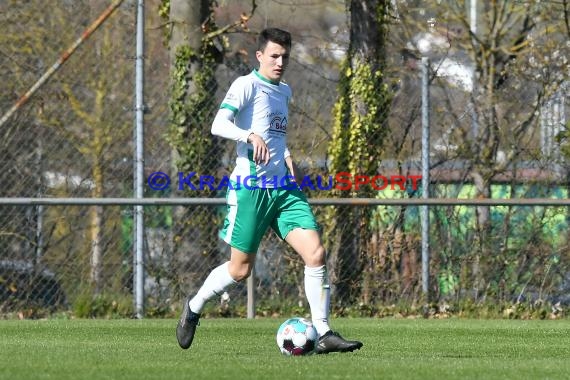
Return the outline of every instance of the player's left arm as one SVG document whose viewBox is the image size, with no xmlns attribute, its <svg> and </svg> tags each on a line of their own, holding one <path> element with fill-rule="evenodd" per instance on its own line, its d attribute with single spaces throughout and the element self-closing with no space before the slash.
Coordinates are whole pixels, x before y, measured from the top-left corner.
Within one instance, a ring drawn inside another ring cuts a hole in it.
<svg viewBox="0 0 570 380">
<path fill-rule="evenodd" d="M 285 162 L 289 171 L 290 175 L 294 177 L 296 182 L 298 184 L 302 183 L 303 175 L 301 170 L 296 164 L 293 160 L 288 149 L 286 149 L 285 156 Z"/>
</svg>

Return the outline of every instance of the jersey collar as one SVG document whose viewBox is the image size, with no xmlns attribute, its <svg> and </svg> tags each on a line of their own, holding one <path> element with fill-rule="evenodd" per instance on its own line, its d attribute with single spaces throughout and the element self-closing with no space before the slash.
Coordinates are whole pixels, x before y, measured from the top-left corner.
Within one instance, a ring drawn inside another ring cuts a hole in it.
<svg viewBox="0 0 570 380">
<path fill-rule="evenodd" d="M 279 82 L 275 82 L 270 80 L 259 73 L 257 69 L 253 69 L 253 73 L 261 80 L 265 82 L 273 85 L 277 85 L 277 86 L 281 83 Z"/>
</svg>

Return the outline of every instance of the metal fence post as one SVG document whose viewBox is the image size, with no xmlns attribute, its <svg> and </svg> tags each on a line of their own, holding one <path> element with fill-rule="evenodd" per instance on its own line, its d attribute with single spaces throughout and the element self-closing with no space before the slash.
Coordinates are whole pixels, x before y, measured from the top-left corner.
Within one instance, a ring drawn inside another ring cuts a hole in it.
<svg viewBox="0 0 570 380">
<path fill-rule="evenodd" d="M 472 138 L 477 140 L 479 133 L 479 129 L 478 118 L 475 99 L 477 95 L 477 66 L 475 56 L 474 58 L 471 69 L 472 92 L 470 101 L 471 105 L 472 127 Z M 478 28 L 478 20 L 477 22 L 478 14 L 477 9 L 478 7 L 477 0 L 470 0 L 470 9 L 469 13 L 470 21 L 470 27 L 472 35 L 475 36 L 477 35 Z M 475 49 L 477 42 L 476 38 L 473 38 L 473 48 Z"/>
<path fill-rule="evenodd" d="M 251 274 L 248 278 L 247 281 L 247 318 L 250 319 L 254 319 L 255 317 L 255 289 L 254 285 L 255 269 L 252 269 Z"/>
<path fill-rule="evenodd" d="M 429 101 L 429 58 L 422 56 L 422 149 L 422 199 L 429 199 L 429 187 L 430 179 L 429 174 L 430 158 L 429 160 L 430 146 L 430 132 Z M 422 292 L 429 301 L 429 266 L 430 254 L 429 247 L 430 243 L 429 238 L 429 206 L 424 204 L 421 208 L 421 241 L 422 263 Z"/>
<path fill-rule="evenodd" d="M 144 170 L 144 92 L 144 0 L 138 0 L 137 15 L 136 48 L 136 72 L 135 95 L 135 111 L 136 115 L 135 138 L 135 197 L 137 200 L 143 198 Z M 142 205 L 136 205 L 134 214 L 135 218 L 134 229 L 134 240 L 135 274 L 134 278 L 135 306 L 136 318 L 143 318 L 144 314 L 144 284 L 145 280 L 144 273 L 144 211 Z"/>
</svg>

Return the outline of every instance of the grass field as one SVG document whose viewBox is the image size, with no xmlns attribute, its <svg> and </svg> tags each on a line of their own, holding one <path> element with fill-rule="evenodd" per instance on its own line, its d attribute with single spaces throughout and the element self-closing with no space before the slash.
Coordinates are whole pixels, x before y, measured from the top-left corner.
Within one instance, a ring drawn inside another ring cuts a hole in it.
<svg viewBox="0 0 570 380">
<path fill-rule="evenodd" d="M 193 347 L 186 351 L 179 349 L 175 336 L 176 320 L 8 320 L 0 321 L 0 379 L 299 379 L 570 379 L 570 320 L 546 321 L 476 320 L 450 319 L 446 320 L 334 319 L 334 327 L 348 338 L 360 338 L 365 346 L 358 352 L 302 357 L 287 357 L 280 355 L 273 336 L 281 321 L 274 319 L 202 319 Z"/>
</svg>

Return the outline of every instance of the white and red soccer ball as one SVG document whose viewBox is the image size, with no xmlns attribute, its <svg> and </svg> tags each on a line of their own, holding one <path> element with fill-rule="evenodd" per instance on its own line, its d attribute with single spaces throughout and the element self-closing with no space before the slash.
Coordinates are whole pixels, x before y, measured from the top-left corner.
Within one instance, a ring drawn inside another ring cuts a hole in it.
<svg viewBox="0 0 570 380">
<path fill-rule="evenodd" d="M 276 340 L 281 353 L 288 356 L 297 356 L 312 354 L 317 344 L 318 334 L 311 321 L 307 319 L 299 317 L 293 317 L 282 323 L 277 332 Z"/>
</svg>

